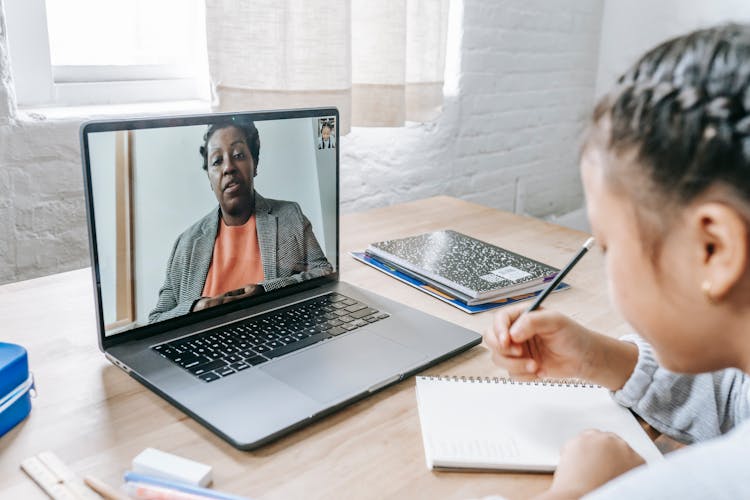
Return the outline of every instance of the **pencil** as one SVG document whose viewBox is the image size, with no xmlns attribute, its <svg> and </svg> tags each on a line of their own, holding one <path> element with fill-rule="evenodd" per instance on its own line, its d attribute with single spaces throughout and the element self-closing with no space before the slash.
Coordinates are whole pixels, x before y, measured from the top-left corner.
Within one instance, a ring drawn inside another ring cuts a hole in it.
<svg viewBox="0 0 750 500">
<path fill-rule="evenodd" d="M 588 250 L 592 248 L 594 243 L 594 237 L 589 237 L 578 252 L 571 260 L 555 277 L 549 284 L 540 294 L 530 307 L 524 312 L 530 312 L 536 310 L 550 293 L 559 285 L 562 280 L 578 262 Z"/>
<path fill-rule="evenodd" d="M 121 493 L 107 484 L 91 476 L 85 476 L 84 480 L 85 484 L 106 500 L 128 500 L 128 498 L 125 494 Z"/>
</svg>

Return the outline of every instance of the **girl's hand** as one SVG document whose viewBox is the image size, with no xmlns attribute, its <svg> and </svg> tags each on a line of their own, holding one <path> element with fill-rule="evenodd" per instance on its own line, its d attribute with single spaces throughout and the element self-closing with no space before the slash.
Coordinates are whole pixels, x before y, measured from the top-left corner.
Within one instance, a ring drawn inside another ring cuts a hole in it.
<svg viewBox="0 0 750 500">
<path fill-rule="evenodd" d="M 551 310 L 540 309 L 524 314 L 527 305 L 519 305 L 504 309 L 496 314 L 491 328 L 484 334 L 484 341 L 491 352 L 494 363 L 508 370 L 511 376 L 529 376 L 563 378 L 584 378 L 591 353 L 592 339 L 596 334 L 562 314 Z"/>
<path fill-rule="evenodd" d="M 563 447 L 561 451 L 560 461 L 555 473 L 552 485 L 547 493 L 543 494 L 540 498 L 578 498 L 592 491 L 618 476 L 645 463 L 644 459 L 639 455 L 620 437 L 612 433 L 593 430 L 588 430 L 567 442 Z"/>
<path fill-rule="evenodd" d="M 623 342 L 589 330 L 566 316 L 555 311 L 540 309 L 525 314 L 526 306 L 522 304 L 505 308 L 496 314 L 492 326 L 484 335 L 484 341 L 491 352 L 494 363 L 508 370 L 512 377 L 571 378 L 585 379 L 614 391 L 620 389 L 631 375 L 638 359 L 638 349 L 634 344 Z"/>
</svg>

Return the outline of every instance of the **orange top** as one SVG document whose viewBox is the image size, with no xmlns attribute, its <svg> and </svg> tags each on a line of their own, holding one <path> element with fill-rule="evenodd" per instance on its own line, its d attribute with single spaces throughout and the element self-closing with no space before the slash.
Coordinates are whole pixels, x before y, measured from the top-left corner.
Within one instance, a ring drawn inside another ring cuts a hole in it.
<svg viewBox="0 0 750 500">
<path fill-rule="evenodd" d="M 227 226 L 221 218 L 217 236 L 215 240 L 212 259 L 202 294 L 205 297 L 214 297 L 250 284 L 258 284 L 264 280 L 264 274 L 256 227 L 256 218 L 253 214 L 243 226 Z"/>
</svg>

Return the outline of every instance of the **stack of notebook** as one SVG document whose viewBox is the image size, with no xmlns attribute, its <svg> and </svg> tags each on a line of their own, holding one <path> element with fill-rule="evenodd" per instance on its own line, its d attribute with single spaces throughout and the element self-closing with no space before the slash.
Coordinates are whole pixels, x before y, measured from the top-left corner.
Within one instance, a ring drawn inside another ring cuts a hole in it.
<svg viewBox="0 0 750 500">
<path fill-rule="evenodd" d="M 470 313 L 478 312 L 532 297 L 540 292 L 559 270 L 548 265 L 499 247 L 451 230 L 442 230 L 410 237 L 383 241 L 371 244 L 365 253 L 352 253 L 355 258 L 398 279 Z M 567 288 L 567 284 L 561 284 L 556 290 Z"/>
</svg>

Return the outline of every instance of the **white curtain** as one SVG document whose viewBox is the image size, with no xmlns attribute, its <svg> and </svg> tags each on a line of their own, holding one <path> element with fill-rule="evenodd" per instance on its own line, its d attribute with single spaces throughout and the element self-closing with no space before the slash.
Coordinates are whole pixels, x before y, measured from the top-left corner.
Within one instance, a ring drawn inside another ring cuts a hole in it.
<svg viewBox="0 0 750 500">
<path fill-rule="evenodd" d="M 400 126 L 406 121 L 430 121 L 439 114 L 443 100 L 442 91 L 449 0 L 242 0 L 206 0 L 206 29 L 214 109 L 224 111 L 323 106 L 337 106 L 341 115 L 340 133 L 347 133 L 350 126 Z"/>
</svg>

